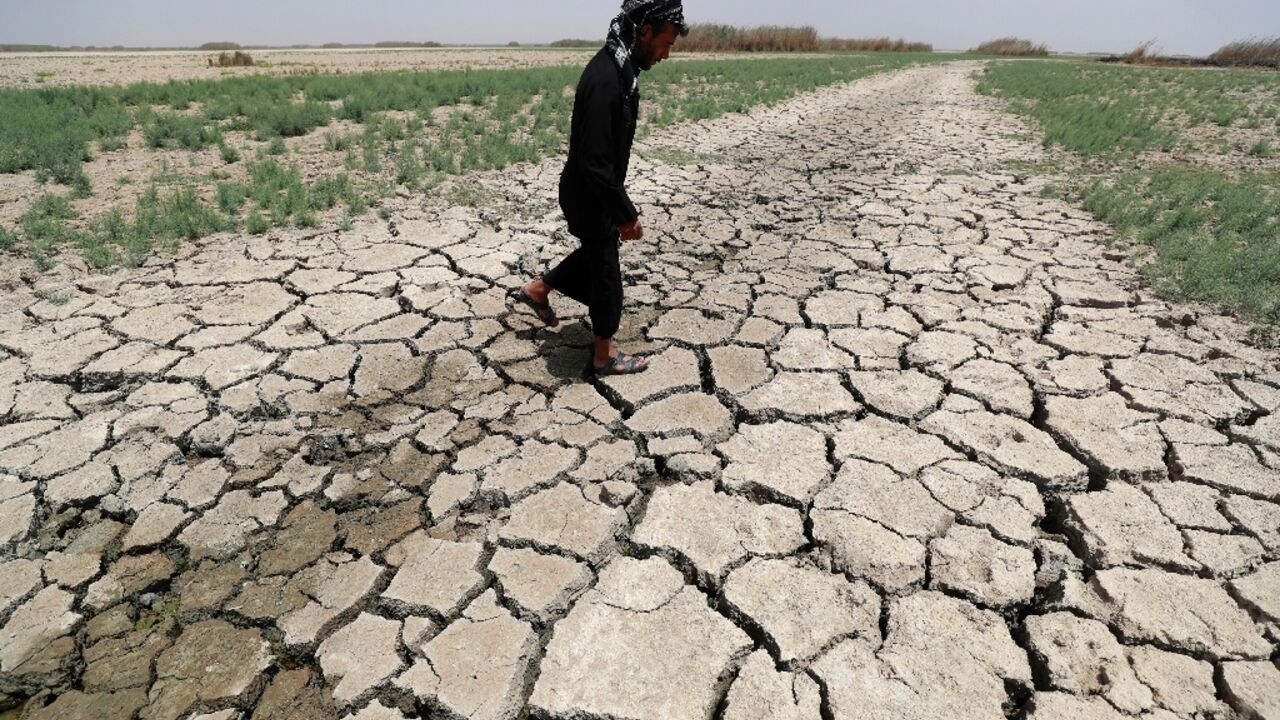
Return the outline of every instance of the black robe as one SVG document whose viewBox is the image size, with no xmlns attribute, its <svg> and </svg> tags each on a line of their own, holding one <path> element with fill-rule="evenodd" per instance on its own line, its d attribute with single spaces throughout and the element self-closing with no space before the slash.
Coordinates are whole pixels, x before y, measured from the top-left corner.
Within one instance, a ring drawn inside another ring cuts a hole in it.
<svg viewBox="0 0 1280 720">
<path fill-rule="evenodd" d="M 629 63 L 620 70 L 606 49 L 601 49 L 587 65 L 578 84 L 572 116 L 568 158 L 561 177 L 559 199 L 572 233 L 581 239 L 592 241 L 610 234 L 616 227 L 628 224 L 639 216 L 624 187 L 629 165 L 639 107 L 639 96 L 631 92 L 635 73 Z"/>
</svg>

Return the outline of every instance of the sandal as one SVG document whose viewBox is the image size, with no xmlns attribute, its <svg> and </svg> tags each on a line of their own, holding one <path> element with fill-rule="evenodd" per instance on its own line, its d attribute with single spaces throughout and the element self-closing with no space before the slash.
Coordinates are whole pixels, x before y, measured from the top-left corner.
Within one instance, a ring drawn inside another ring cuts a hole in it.
<svg viewBox="0 0 1280 720">
<path fill-rule="evenodd" d="M 559 324 L 559 320 L 555 312 L 550 306 L 548 302 L 539 302 L 535 301 L 524 292 L 523 287 L 516 287 L 508 292 L 508 297 L 513 300 L 521 303 L 531 308 L 540 320 L 549 327 L 557 327 Z"/>
<path fill-rule="evenodd" d="M 621 375 L 636 374 L 644 372 L 650 367 L 647 358 L 630 355 L 620 351 L 605 366 L 598 368 L 594 366 L 594 358 L 589 358 L 585 372 L 588 377 L 604 377 Z"/>
</svg>

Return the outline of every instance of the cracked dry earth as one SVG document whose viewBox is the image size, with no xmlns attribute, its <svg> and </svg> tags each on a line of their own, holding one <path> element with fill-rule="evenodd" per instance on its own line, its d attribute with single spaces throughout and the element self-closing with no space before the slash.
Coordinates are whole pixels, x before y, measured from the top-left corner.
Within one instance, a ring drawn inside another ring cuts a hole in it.
<svg viewBox="0 0 1280 720">
<path fill-rule="evenodd" d="M 1242 343 L 1246 330 L 1229 317 L 1157 300 L 1101 242 L 1108 230 L 1077 208 L 1038 196 L 1039 183 L 998 170 L 1004 160 L 1036 160 L 1040 147 L 1011 137 L 1027 129 L 973 90 L 972 63 L 887 74 L 649 139 L 640 151 L 681 150 L 701 165 L 636 160 L 633 185 L 651 236 L 623 249 L 628 286 L 624 347 L 657 355 L 650 373 L 592 384 L 577 379 L 590 343 L 579 306 L 560 301 L 564 325 L 552 332 L 505 308 L 504 292 L 570 249 L 552 197 L 560 160 L 481 177 L 492 202 L 477 210 L 400 197 L 389 220 L 371 220 L 349 232 L 220 238 L 112 276 L 66 276 L 57 295 L 12 275 L 0 318 L 0 468 L 0 691 L 30 702 L 26 718 L 238 719 L 561 718 L 983 719 L 1280 717 L 1280 358 Z"/>
</svg>

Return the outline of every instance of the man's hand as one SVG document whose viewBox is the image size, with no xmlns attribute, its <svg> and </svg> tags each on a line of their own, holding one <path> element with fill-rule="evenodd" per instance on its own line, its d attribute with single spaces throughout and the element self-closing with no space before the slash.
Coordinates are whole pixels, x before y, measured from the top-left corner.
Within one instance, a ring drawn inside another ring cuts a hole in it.
<svg viewBox="0 0 1280 720">
<path fill-rule="evenodd" d="M 643 230 L 638 217 L 635 220 L 625 225 L 617 227 L 621 239 L 625 241 L 635 240 L 639 240 L 643 238 Z"/>
</svg>

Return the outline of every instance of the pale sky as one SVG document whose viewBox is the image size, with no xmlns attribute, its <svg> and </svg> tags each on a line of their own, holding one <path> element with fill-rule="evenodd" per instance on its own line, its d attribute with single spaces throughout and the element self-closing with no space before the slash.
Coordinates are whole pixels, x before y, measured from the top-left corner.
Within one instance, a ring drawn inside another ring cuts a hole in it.
<svg viewBox="0 0 1280 720">
<path fill-rule="evenodd" d="M 620 3 L 615 0 L 337 0 L 0 0 L 0 42 L 62 45 L 193 46 L 212 41 L 230 41 L 248 45 L 322 44 L 326 42 L 369 43 L 387 39 L 467 44 L 543 43 L 566 37 L 601 39 Z M 685 0 L 686 15 L 691 22 L 717 22 L 743 26 L 763 24 L 814 25 L 822 36 L 849 37 L 890 36 L 931 43 L 938 49 L 966 49 L 988 39 L 1013 35 L 1048 44 L 1051 50 L 1067 52 L 1124 52 L 1152 38 L 1163 53 L 1204 55 L 1233 40 L 1280 35 L 1280 2 L 1274 0 L 749 0 Z"/>
</svg>

